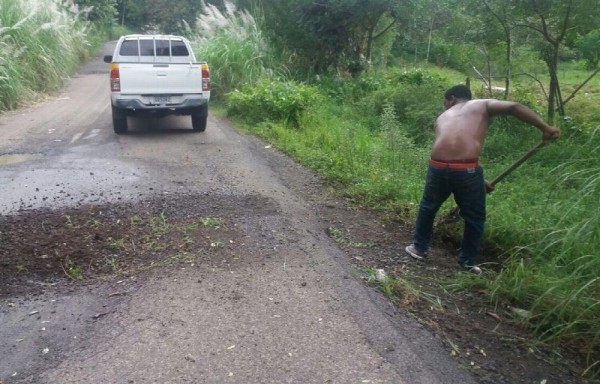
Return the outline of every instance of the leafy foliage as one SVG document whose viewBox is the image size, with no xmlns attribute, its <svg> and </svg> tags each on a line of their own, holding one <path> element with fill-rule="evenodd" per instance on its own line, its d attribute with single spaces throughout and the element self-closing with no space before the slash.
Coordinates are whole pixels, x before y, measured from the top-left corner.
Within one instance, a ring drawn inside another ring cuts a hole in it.
<svg viewBox="0 0 600 384">
<path fill-rule="evenodd" d="M 433 134 L 432 125 L 435 118 L 440 112 L 442 107 L 441 96 L 448 85 L 444 79 L 433 76 L 422 70 L 413 70 L 396 73 L 392 72 L 390 76 L 389 86 L 373 92 L 365 98 L 362 104 L 378 115 L 382 114 L 387 104 L 392 106 L 399 119 L 403 123 L 406 134 L 418 143 L 423 144 L 430 140 Z"/>
<path fill-rule="evenodd" d="M 364 97 L 377 90 L 380 90 L 388 85 L 388 81 L 380 75 L 376 74 L 371 74 L 357 78 L 342 79 L 331 76 L 326 76 L 320 77 L 318 82 L 316 82 L 321 92 L 328 96 L 330 98 L 342 102 L 356 102 L 364 99 Z"/>
<path fill-rule="evenodd" d="M 259 6 L 264 19 L 264 26 L 279 49 L 294 53 L 291 64 L 301 70 L 322 74 L 348 70 L 357 75 L 367 68 L 371 59 L 375 42 L 386 34 L 391 33 L 401 14 L 399 7 L 401 3 L 389 0 L 292 0 L 283 2 L 276 0 L 265 0 L 252 2 L 244 1 L 238 2 L 246 6 Z"/>
<path fill-rule="evenodd" d="M 576 46 L 579 50 L 584 58 L 588 63 L 588 68 L 596 68 L 600 59 L 600 29 L 596 29 L 585 35 L 580 37 L 576 42 Z"/>
<path fill-rule="evenodd" d="M 194 22 L 199 14 L 201 7 L 199 7 L 200 1 L 196 0 L 119 0 L 118 10 L 120 20 L 124 21 L 127 26 L 138 31 L 147 31 L 179 34 L 186 35 L 192 31 Z"/>
<path fill-rule="evenodd" d="M 250 121 L 257 122 L 268 120 L 278 120 L 298 126 L 301 113 L 313 102 L 318 98 L 316 90 L 309 86 L 294 81 L 267 80 L 259 83 L 252 87 L 247 87 L 240 91 L 236 90 L 228 95 L 227 112 L 235 116 L 243 116 Z"/>
<path fill-rule="evenodd" d="M 79 9 L 85 13 L 87 20 L 99 25 L 106 25 L 112 23 L 114 18 L 117 16 L 117 0 L 74 0 L 74 3 L 79 6 Z"/>
</svg>

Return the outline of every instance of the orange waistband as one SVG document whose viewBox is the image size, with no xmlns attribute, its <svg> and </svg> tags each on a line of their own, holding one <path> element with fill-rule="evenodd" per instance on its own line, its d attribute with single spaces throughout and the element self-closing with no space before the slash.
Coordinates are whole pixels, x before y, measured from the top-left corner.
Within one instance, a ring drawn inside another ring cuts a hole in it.
<svg viewBox="0 0 600 384">
<path fill-rule="evenodd" d="M 450 161 L 439 161 L 430 159 L 430 164 L 434 166 L 443 168 L 460 169 L 468 169 L 477 168 L 479 165 L 479 160 L 477 159 L 462 160 Z"/>
</svg>

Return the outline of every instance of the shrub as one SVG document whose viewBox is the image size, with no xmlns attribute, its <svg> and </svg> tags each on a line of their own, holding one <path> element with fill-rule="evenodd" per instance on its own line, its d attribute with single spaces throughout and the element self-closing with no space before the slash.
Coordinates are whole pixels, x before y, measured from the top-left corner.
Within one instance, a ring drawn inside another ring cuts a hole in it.
<svg viewBox="0 0 600 384">
<path fill-rule="evenodd" d="M 596 29 L 585 35 L 579 38 L 578 38 L 575 45 L 580 52 L 583 57 L 587 62 L 589 69 L 594 69 L 597 67 L 600 60 L 600 29 Z"/>
<path fill-rule="evenodd" d="M 423 85 L 427 84 L 432 85 L 438 84 L 444 82 L 444 80 L 441 76 L 433 74 L 423 69 L 419 68 L 415 68 L 408 70 L 404 70 L 400 72 L 396 71 L 392 71 L 389 76 L 391 84 L 419 85 Z"/>
<path fill-rule="evenodd" d="M 468 63 L 472 63 L 476 62 L 477 51 L 471 45 L 456 43 L 452 43 L 440 40 L 435 40 L 432 45 L 430 52 L 429 61 L 434 64 L 443 67 L 447 66 L 456 70 L 468 73 L 471 69 Z"/>
<path fill-rule="evenodd" d="M 389 85 L 388 80 L 382 76 L 377 74 L 368 74 L 357 78 L 352 78 L 346 79 L 338 77 L 328 76 L 324 76 L 318 80 L 318 85 L 320 92 L 329 97 L 342 102 L 355 102 L 361 100 L 370 93 L 384 88 Z"/>
<path fill-rule="evenodd" d="M 257 122 L 269 120 L 278 120 L 298 126 L 300 114 L 305 110 L 310 103 L 317 99 L 317 91 L 312 87 L 297 82 L 276 80 L 276 81 L 263 80 L 252 87 L 244 87 L 242 91 L 236 90 L 227 95 L 227 111 L 230 115 L 234 115 L 242 116 L 252 122 Z"/>
<path fill-rule="evenodd" d="M 395 87 L 389 87 L 383 90 L 375 92 L 369 97 L 365 101 L 366 106 L 362 107 L 371 109 L 374 114 L 379 115 L 383 113 L 386 103 L 391 103 L 398 118 L 402 122 L 407 135 L 413 139 L 416 143 L 423 144 L 431 138 L 433 132 L 431 128 L 434 121 L 443 108 L 441 100 L 446 87 L 445 85 L 435 83 L 431 84 L 414 85 L 412 84 L 400 84 Z"/>
</svg>

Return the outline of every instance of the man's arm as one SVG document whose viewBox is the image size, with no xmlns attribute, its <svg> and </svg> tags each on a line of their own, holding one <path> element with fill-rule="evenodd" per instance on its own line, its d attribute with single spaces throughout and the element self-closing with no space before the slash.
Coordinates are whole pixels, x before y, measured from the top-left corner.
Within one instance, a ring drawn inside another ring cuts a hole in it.
<svg viewBox="0 0 600 384">
<path fill-rule="evenodd" d="M 489 116 L 504 115 L 508 115 L 513 116 L 524 122 L 536 127 L 542 131 L 542 141 L 549 142 L 558 139 L 561 133 L 559 128 L 549 125 L 543 120 L 531 109 L 519 103 L 508 101 L 504 101 L 489 99 L 486 104 L 487 109 Z"/>
</svg>

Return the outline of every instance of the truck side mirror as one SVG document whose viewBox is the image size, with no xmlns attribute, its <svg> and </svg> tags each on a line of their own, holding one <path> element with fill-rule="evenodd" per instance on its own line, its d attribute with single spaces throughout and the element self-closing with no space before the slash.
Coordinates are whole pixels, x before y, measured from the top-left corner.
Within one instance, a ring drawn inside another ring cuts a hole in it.
<svg viewBox="0 0 600 384">
<path fill-rule="evenodd" d="M 113 59 L 113 56 L 111 55 L 105 55 L 104 58 L 104 62 L 107 63 L 111 63 Z"/>
</svg>

